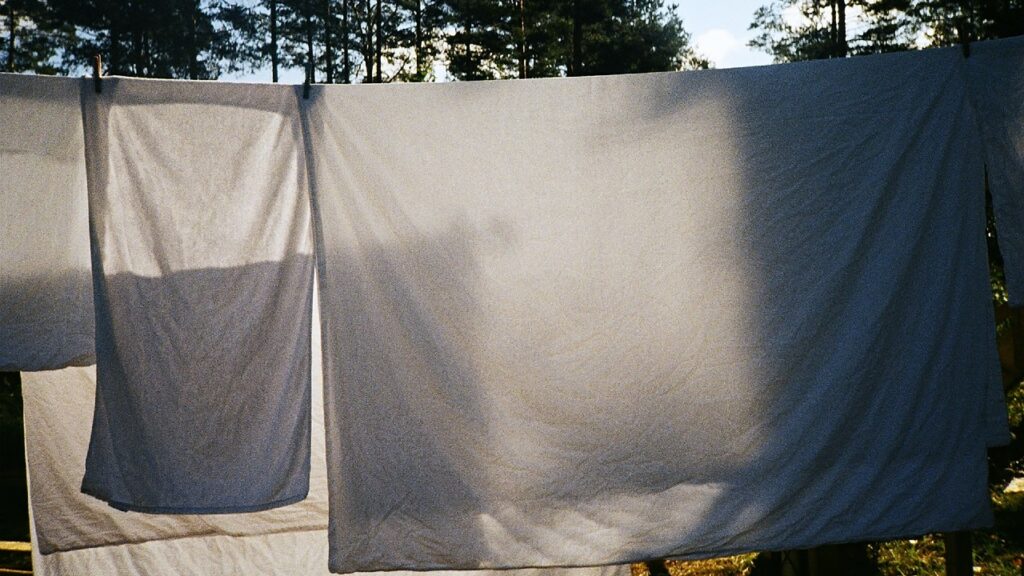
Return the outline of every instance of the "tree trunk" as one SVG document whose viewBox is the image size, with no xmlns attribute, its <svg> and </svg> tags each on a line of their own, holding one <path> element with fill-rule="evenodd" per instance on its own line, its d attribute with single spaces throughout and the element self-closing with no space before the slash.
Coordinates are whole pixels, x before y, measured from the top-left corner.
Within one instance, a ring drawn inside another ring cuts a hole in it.
<svg viewBox="0 0 1024 576">
<path fill-rule="evenodd" d="M 151 34 L 145 30 L 140 32 L 140 38 L 141 54 L 140 58 L 142 62 L 140 76 L 151 77 L 155 75 L 155 61 L 153 57 L 153 47 Z"/>
<path fill-rule="evenodd" d="M 144 45 L 142 32 L 137 27 L 139 23 L 136 22 L 132 31 L 132 57 L 134 73 L 135 76 L 144 76 L 144 65 L 143 61 L 144 57 Z"/>
<path fill-rule="evenodd" d="M 374 82 L 374 68 L 375 52 L 373 40 L 374 36 L 374 21 L 371 10 L 370 0 L 363 0 L 363 8 L 362 12 L 366 20 L 366 25 L 363 31 L 362 53 L 365 69 L 365 73 L 364 82 Z"/>
<path fill-rule="evenodd" d="M 140 10 L 137 4 L 133 2 L 129 8 L 130 20 L 129 20 L 131 43 L 131 59 L 133 66 L 135 76 L 142 76 L 144 69 L 143 57 L 144 49 L 144 43 L 141 19 Z"/>
<path fill-rule="evenodd" d="M 123 74 L 122 66 L 123 60 L 121 41 L 121 30 L 120 21 L 121 15 L 112 9 L 109 14 L 110 28 L 109 32 L 110 38 L 109 62 L 105 63 L 109 74 Z"/>
<path fill-rule="evenodd" d="M 8 28 L 9 32 L 7 61 L 6 66 L 6 70 L 9 72 L 15 72 L 15 66 L 16 34 L 17 20 L 15 15 L 13 6 L 8 5 Z"/>
<path fill-rule="evenodd" d="M 837 56 L 839 51 L 838 32 L 837 33 L 838 25 L 836 0 L 829 0 L 830 15 L 831 17 L 829 27 L 829 38 L 830 42 L 829 57 L 833 57 Z"/>
<path fill-rule="evenodd" d="M 152 63 L 149 57 L 147 28 L 149 23 L 146 13 L 147 8 L 142 0 L 130 2 L 130 18 L 129 23 L 132 42 L 132 59 L 135 76 L 144 77 L 152 75 L 151 67 Z"/>
<path fill-rule="evenodd" d="M 277 7 L 277 0 L 270 0 L 269 4 L 270 8 L 270 19 L 269 24 L 271 40 L 270 53 L 272 69 L 272 83 L 278 83 L 278 73 L 279 59 L 278 50 Z"/>
<path fill-rule="evenodd" d="M 305 0 L 304 4 L 305 18 L 306 46 L 307 50 L 306 58 L 307 80 L 310 84 L 315 83 L 315 66 L 313 16 L 312 0 Z"/>
<path fill-rule="evenodd" d="M 383 26 L 382 15 L 382 0 L 376 0 L 375 16 L 376 26 L 376 83 L 383 83 L 382 70 Z"/>
<path fill-rule="evenodd" d="M 518 4 L 519 14 L 519 23 L 520 27 L 519 34 L 519 78 L 523 79 L 527 78 L 527 60 L 525 14 L 525 0 L 519 0 Z"/>
<path fill-rule="evenodd" d="M 837 27 L 838 55 L 841 57 L 846 57 L 849 51 L 846 35 L 846 0 L 837 0 L 838 23 Z"/>
<path fill-rule="evenodd" d="M 351 82 L 350 44 L 349 19 L 349 0 L 343 0 L 342 11 L 342 69 L 342 82 L 347 84 Z"/>
<path fill-rule="evenodd" d="M 324 0 L 324 19 L 325 41 L 325 64 L 326 82 L 329 84 L 334 83 L 334 60 L 331 29 L 332 25 L 331 4 L 333 0 Z"/>
<path fill-rule="evenodd" d="M 424 79 L 424 74 L 422 65 L 423 61 L 422 46 L 422 15 L 423 11 L 422 0 L 416 0 L 414 16 L 415 22 L 414 32 L 415 36 L 414 56 L 415 58 L 415 74 L 418 81 Z"/>
<path fill-rule="evenodd" d="M 570 75 L 575 76 L 582 75 L 582 28 L 580 2 L 583 0 L 572 0 L 572 58 L 569 70 Z"/>
<path fill-rule="evenodd" d="M 190 6 L 189 23 L 189 55 L 188 69 L 189 78 L 193 80 L 198 79 L 198 52 L 197 29 L 197 19 L 200 8 L 198 0 L 193 0 Z"/>
</svg>

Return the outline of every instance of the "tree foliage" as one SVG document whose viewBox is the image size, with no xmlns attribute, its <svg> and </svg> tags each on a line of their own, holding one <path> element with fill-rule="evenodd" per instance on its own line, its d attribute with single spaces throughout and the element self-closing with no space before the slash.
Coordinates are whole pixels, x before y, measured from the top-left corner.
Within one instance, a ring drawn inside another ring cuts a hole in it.
<svg viewBox="0 0 1024 576">
<path fill-rule="evenodd" d="M 846 2 L 833 0 L 775 0 L 770 4 L 760 7 L 755 13 L 751 29 L 761 31 L 749 44 L 771 54 L 777 62 L 817 59 L 846 56 L 849 51 L 845 27 L 840 28 L 839 15 L 845 16 Z M 799 23 L 792 23 L 793 17 L 787 17 L 787 13 L 799 15 Z"/>
<path fill-rule="evenodd" d="M 709 65 L 694 53 L 679 17 L 661 0 L 165 0 L 0 0 L 0 62 L 4 70 L 75 74 L 87 70 L 96 54 L 102 56 L 107 73 L 151 77 L 215 78 L 224 72 L 269 70 L 275 82 L 280 68 L 307 69 L 313 82 L 427 81 L 445 77 L 480 79 L 657 71 Z"/>
<path fill-rule="evenodd" d="M 55 34 L 60 27 L 53 17 L 47 5 L 41 0 L 0 0 L 0 37 L 3 41 L 0 45 L 0 70 L 9 72 L 24 71 L 31 71 L 39 73 L 57 73 L 61 71 L 54 62 L 59 44 L 55 40 Z"/>
<path fill-rule="evenodd" d="M 955 44 L 965 41 L 1006 37 L 1024 34 L 1024 0 L 920 0 L 913 2 L 909 11 L 913 18 L 921 24 L 924 34 L 930 44 L 939 46 Z"/>
<path fill-rule="evenodd" d="M 770 54 L 779 62 L 783 62 L 915 49 L 920 46 L 943 46 L 968 41 L 1011 36 L 1024 33 L 1024 0 L 774 0 L 756 10 L 750 29 L 759 32 L 749 44 Z M 851 20 L 855 26 L 846 26 Z"/>
<path fill-rule="evenodd" d="M 214 78 L 230 66 L 234 53 L 231 35 L 220 18 L 221 5 L 218 1 L 184 0 L 167 0 L 163 2 L 149 2 L 140 0 L 36 0 L 40 8 L 34 23 L 45 36 L 50 47 L 50 57 L 47 63 L 54 69 L 69 73 L 88 69 L 95 54 L 101 55 L 107 71 L 112 74 L 155 77 Z"/>
</svg>

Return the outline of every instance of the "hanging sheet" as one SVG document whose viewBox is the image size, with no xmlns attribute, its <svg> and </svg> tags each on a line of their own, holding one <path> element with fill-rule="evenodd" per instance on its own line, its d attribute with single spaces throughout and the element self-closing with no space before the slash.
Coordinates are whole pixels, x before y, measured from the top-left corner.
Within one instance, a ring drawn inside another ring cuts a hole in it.
<svg viewBox="0 0 1024 576">
<path fill-rule="evenodd" d="M 972 43 L 967 61 L 971 94 L 982 130 L 985 158 L 996 221 L 1000 250 L 1004 260 L 1004 269 L 1011 305 L 1024 306 L 1024 230 L 1020 224 L 1024 219 L 1024 36 L 1010 39 Z"/>
<path fill-rule="evenodd" d="M 89 256 L 87 202 L 82 124 L 79 97 L 79 80 L 0 74 L 0 212 L 4 213 L 0 221 L 0 371 L 42 370 L 94 363 L 94 322 Z"/>
<path fill-rule="evenodd" d="M 304 501 L 272 510 L 246 514 L 161 516 L 119 511 L 79 492 L 78 483 L 84 470 L 94 403 L 95 373 L 93 367 L 23 374 L 26 451 L 29 481 L 34 573 L 40 576 L 114 574 L 147 576 L 269 574 L 286 576 L 328 574 L 327 502 L 319 330 L 314 326 L 312 354 L 312 427 L 310 493 Z M 596 569 L 523 570 L 506 576 L 629 576 L 628 565 Z M 469 576 L 500 576 L 495 574 L 475 574 Z"/>
<path fill-rule="evenodd" d="M 312 387 L 312 451 L 309 498 L 295 504 L 257 513 L 210 515 L 153 515 L 117 510 L 80 492 L 79 485 L 85 466 L 95 399 L 95 367 L 23 374 L 22 379 L 27 463 L 33 536 L 34 571 L 44 574 L 322 574 L 327 572 L 326 545 L 327 499 L 325 470 L 322 395 L 320 385 Z M 319 351 L 312 348 L 313 382 L 321 382 Z M 314 330 L 313 345 L 319 346 L 319 330 Z"/>
<path fill-rule="evenodd" d="M 293 87 L 134 80 L 105 78 L 101 95 L 82 85 L 97 314 L 97 404 L 82 490 L 119 508 L 162 513 L 218 513 L 254 511 L 296 502 L 307 495 L 309 466 L 309 356 L 313 269 L 312 240 L 299 119 Z"/>
<path fill-rule="evenodd" d="M 26 438 L 26 458 L 30 481 L 35 547 L 42 555 L 157 541 L 171 541 L 220 536 L 256 539 L 243 542 L 259 542 L 261 538 L 274 534 L 293 534 L 289 538 L 305 539 L 302 535 L 326 529 L 327 501 L 323 454 L 322 412 L 314 412 L 317 433 L 312 440 L 313 451 L 321 456 L 312 462 L 309 497 L 300 502 L 272 510 L 243 514 L 194 515 L 154 515 L 118 510 L 81 492 L 80 485 L 85 466 L 95 399 L 95 366 L 22 374 Z M 297 558 L 320 554 L 297 548 L 294 553 Z M 321 394 L 315 393 L 317 407 L 322 409 Z M 109 570 L 95 573 L 121 573 Z M 230 557 L 230 546 L 223 546 Z"/>
<path fill-rule="evenodd" d="M 959 48 L 746 69 L 591 78 L 396 86 L 314 87 L 303 108 L 314 197 L 318 201 L 330 515 L 330 563 L 332 571 L 596 565 L 660 556 L 694 557 L 977 528 L 991 523 L 986 484 L 986 442 L 1006 438 L 1005 417 L 992 413 L 1001 401 L 986 264 L 982 161 Z"/>
</svg>

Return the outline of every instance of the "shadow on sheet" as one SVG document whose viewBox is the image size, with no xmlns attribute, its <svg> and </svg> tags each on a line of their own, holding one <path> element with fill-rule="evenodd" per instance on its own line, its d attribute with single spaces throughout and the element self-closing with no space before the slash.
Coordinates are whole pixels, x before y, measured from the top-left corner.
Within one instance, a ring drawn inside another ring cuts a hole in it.
<svg viewBox="0 0 1024 576">
<path fill-rule="evenodd" d="M 957 52 L 934 52 L 738 70 L 622 77 L 441 86 L 314 88 L 307 111 L 313 181 L 321 210 L 327 430 L 331 495 L 331 567 L 336 571 L 611 564 L 660 556 L 699 557 L 973 528 L 988 525 L 985 449 L 988 390 L 998 379 L 986 267 L 981 167 Z"/>
</svg>

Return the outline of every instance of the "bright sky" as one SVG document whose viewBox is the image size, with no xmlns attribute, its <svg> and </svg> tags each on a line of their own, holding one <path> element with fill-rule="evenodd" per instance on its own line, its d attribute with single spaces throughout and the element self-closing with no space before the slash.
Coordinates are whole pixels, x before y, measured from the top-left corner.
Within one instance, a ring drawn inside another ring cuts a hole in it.
<svg viewBox="0 0 1024 576">
<path fill-rule="evenodd" d="M 770 64 L 772 60 L 768 54 L 751 49 L 746 44 L 754 34 L 748 30 L 755 11 L 762 5 L 768 4 L 770 0 L 675 0 L 677 6 L 676 11 L 683 20 L 684 27 L 691 34 L 695 47 L 718 68 L 726 68 Z"/>
<path fill-rule="evenodd" d="M 771 56 L 748 47 L 747 43 L 753 35 L 748 29 L 756 9 L 771 0 L 673 0 L 677 5 L 676 11 L 683 20 L 685 29 L 690 33 L 696 49 L 711 61 L 716 68 L 725 68 L 771 64 Z M 222 78 L 250 82 L 269 82 L 270 74 L 268 70 L 253 74 L 237 75 L 227 75 Z M 303 82 L 302 70 L 281 70 L 280 81 L 284 83 L 298 84 Z"/>
</svg>

